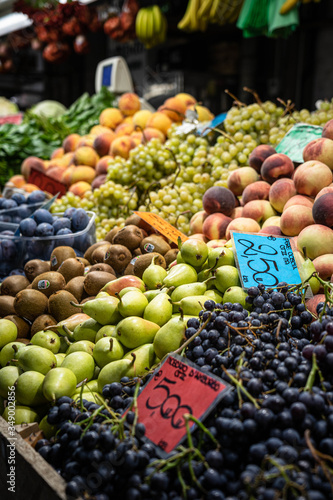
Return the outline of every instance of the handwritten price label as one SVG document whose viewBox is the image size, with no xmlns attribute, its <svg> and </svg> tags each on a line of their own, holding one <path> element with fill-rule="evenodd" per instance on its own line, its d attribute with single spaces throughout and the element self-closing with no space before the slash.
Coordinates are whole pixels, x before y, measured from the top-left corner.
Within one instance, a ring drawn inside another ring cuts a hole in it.
<svg viewBox="0 0 333 500">
<path fill-rule="evenodd" d="M 146 437 L 160 448 L 165 454 L 170 452 L 186 437 L 186 429 L 184 415 L 188 414 L 192 415 L 197 419 L 202 420 L 222 397 L 227 393 L 230 386 L 222 380 L 207 373 L 202 372 L 191 362 L 177 355 L 169 355 L 155 373 L 137 399 L 138 411 L 138 420 L 146 426 Z M 189 420 L 189 428 L 193 427 L 194 422 Z"/>
<path fill-rule="evenodd" d="M 45 174 L 34 169 L 31 170 L 28 181 L 29 183 L 34 184 L 42 190 L 54 195 L 58 193 L 64 195 L 67 191 L 67 186 L 64 184 L 52 178 Z"/>
<path fill-rule="evenodd" d="M 232 231 L 232 236 L 237 258 L 239 272 L 240 272 L 243 288 L 247 288 L 261 284 L 272 288 L 282 281 L 292 284 L 297 284 L 301 283 L 301 278 L 298 270 L 293 251 L 289 238 L 278 236 L 270 236 L 245 233 L 239 233 Z"/>
<path fill-rule="evenodd" d="M 186 241 L 189 238 L 162 218 L 156 214 L 148 212 L 143 212 L 135 211 L 134 213 L 154 228 L 173 242 L 176 243 L 178 242 L 178 237 L 180 237 L 182 242 Z"/>
</svg>

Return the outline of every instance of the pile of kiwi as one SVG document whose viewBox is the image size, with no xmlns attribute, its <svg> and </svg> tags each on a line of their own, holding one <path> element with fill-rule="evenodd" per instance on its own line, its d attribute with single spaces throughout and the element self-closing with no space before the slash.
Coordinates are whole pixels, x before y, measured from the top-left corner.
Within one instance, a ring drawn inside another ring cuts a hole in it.
<svg viewBox="0 0 333 500">
<path fill-rule="evenodd" d="M 115 227 L 106 235 L 105 240 L 96 243 L 87 249 L 83 257 L 77 257 L 73 248 L 65 246 L 56 247 L 51 254 L 50 261 L 44 261 L 37 259 L 31 260 L 26 263 L 24 269 L 25 276 L 21 275 L 8 276 L 1 284 L 0 293 L 0 318 L 6 318 L 14 322 L 18 329 L 18 339 L 26 344 L 35 333 L 55 324 L 78 312 L 71 302 L 82 304 L 86 301 L 94 298 L 107 283 L 123 275 L 134 275 L 141 278 L 144 271 L 150 264 L 155 256 L 154 263 L 166 268 L 175 260 L 178 252 L 175 244 L 169 242 L 165 237 L 158 233 L 149 225 L 136 215 L 132 215 L 127 219 L 123 228 Z"/>
</svg>

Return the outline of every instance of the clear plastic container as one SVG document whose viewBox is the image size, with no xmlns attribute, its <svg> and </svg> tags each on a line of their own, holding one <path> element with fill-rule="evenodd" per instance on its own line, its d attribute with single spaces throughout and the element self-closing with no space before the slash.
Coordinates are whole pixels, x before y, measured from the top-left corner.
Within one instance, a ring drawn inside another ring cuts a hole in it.
<svg viewBox="0 0 333 500">
<path fill-rule="evenodd" d="M 75 251 L 78 256 L 82 256 L 91 245 L 96 242 L 95 229 L 95 213 L 90 211 L 86 211 L 90 219 L 86 228 L 79 232 L 67 235 L 57 235 L 46 237 L 34 237 L 14 236 L 10 234 L 0 234 L 0 276 L 4 277 L 9 275 L 14 269 L 23 269 L 26 262 L 33 259 L 49 260 L 52 252 L 55 247 L 62 246 L 71 246 Z M 19 224 L 5 223 L 0 222 L 0 233 L 7 230 L 15 232 Z M 58 213 L 55 217 L 62 217 L 64 213 Z"/>
<path fill-rule="evenodd" d="M 45 203 L 46 199 L 42 202 L 29 205 L 30 204 L 23 204 L 19 206 L 15 207 L 11 209 L 6 209 L 0 210 L 0 222 L 19 224 L 22 219 L 30 217 L 34 211 L 41 207 Z"/>
</svg>

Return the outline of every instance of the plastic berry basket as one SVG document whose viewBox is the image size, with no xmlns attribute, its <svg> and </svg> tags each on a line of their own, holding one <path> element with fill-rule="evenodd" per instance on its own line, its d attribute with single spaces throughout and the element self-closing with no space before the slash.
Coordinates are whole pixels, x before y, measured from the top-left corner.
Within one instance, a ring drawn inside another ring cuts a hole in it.
<svg viewBox="0 0 333 500">
<path fill-rule="evenodd" d="M 20 206 L 9 209 L 0 210 L 0 222 L 10 223 L 17 224 L 23 219 L 31 216 L 33 212 L 39 208 L 43 205 L 45 201 L 43 202 L 37 203 L 29 205 L 26 203 L 24 207 Z"/>
</svg>

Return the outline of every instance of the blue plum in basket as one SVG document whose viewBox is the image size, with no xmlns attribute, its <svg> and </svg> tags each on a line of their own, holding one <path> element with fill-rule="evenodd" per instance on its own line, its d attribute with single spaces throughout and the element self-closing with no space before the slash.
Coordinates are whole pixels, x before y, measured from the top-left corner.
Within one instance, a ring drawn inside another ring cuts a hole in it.
<svg viewBox="0 0 333 500">
<path fill-rule="evenodd" d="M 34 236 L 36 228 L 37 228 L 37 224 L 35 220 L 31 218 L 25 218 L 20 222 L 19 226 L 20 232 L 22 236 L 30 237 Z"/>
<path fill-rule="evenodd" d="M 87 249 L 92 244 L 90 235 L 88 234 L 83 234 L 76 237 L 75 236 L 74 246 L 75 248 L 74 249 L 76 252 L 76 249 L 84 253 Z"/>
<path fill-rule="evenodd" d="M 21 218 L 18 216 L 14 216 L 16 217 L 13 217 L 11 222 L 17 224 L 19 224 L 21 222 Z"/>
<path fill-rule="evenodd" d="M 2 260 L 7 261 L 11 261 L 15 259 L 16 257 L 16 247 L 13 241 L 5 239 L 4 238 L 1 242 L 2 252 Z"/>
<path fill-rule="evenodd" d="M 73 232 L 77 232 L 81 231 L 85 229 L 89 223 L 89 217 L 85 210 L 79 207 L 73 215 L 71 220 L 72 224 L 72 228 Z"/>
<path fill-rule="evenodd" d="M 71 222 L 68 218 L 62 217 L 58 217 L 60 218 L 56 218 L 52 225 L 53 225 L 55 234 L 57 234 L 59 230 L 64 228 L 71 229 Z"/>
<path fill-rule="evenodd" d="M 46 223 L 52 225 L 53 221 L 53 219 L 52 215 L 48 210 L 42 209 L 37 209 L 34 213 L 33 217 L 37 223 L 37 224 Z"/>
<path fill-rule="evenodd" d="M 35 232 L 35 236 L 44 237 L 52 236 L 54 233 L 54 229 L 52 225 L 46 222 L 42 222 L 44 223 L 39 224 L 36 229 Z"/>
<path fill-rule="evenodd" d="M 37 203 L 41 203 L 45 200 L 46 196 L 46 195 L 43 191 L 37 190 L 29 194 L 28 198 L 27 196 L 27 201 L 29 205 Z"/>
<path fill-rule="evenodd" d="M 8 215 L 0 215 L 0 222 L 11 222 L 12 220 L 12 218 Z"/>
<path fill-rule="evenodd" d="M 25 203 L 18 207 L 17 214 L 21 219 L 21 220 L 26 218 L 30 216 L 32 212 L 32 209 Z"/>
<path fill-rule="evenodd" d="M 26 242 L 25 251 L 26 251 L 25 260 L 26 261 L 37 258 L 39 259 L 43 258 L 41 256 L 43 252 L 43 241 L 41 240 L 36 240 L 32 239 L 32 240 Z"/>
<path fill-rule="evenodd" d="M 76 211 L 77 209 L 73 207 L 70 207 L 66 209 L 64 213 L 64 217 L 71 219 L 73 215 Z"/>
<path fill-rule="evenodd" d="M 41 241 L 42 244 L 41 249 L 41 253 L 36 257 L 44 260 L 49 260 L 54 247 L 55 246 L 54 241 L 50 240 L 52 241 L 43 240 L 45 241 Z"/>
<path fill-rule="evenodd" d="M 26 201 L 26 200 L 25 196 L 21 193 L 14 193 L 11 198 L 13 200 L 18 204 L 16 205 L 21 205 L 25 203 Z"/>
<path fill-rule="evenodd" d="M 71 230 L 67 228 L 62 228 L 64 229 L 60 229 L 57 233 L 57 236 L 62 238 L 57 239 L 57 244 L 60 246 L 69 246 L 73 247 L 74 241 L 74 236 L 70 237 L 71 236 L 66 237 L 66 235 L 70 235 L 73 234 Z"/>
<path fill-rule="evenodd" d="M 10 209 L 15 208 L 18 206 L 16 202 L 14 200 L 10 199 L 6 199 L 3 203 L 2 206 L 2 210 L 6 210 Z"/>
</svg>

